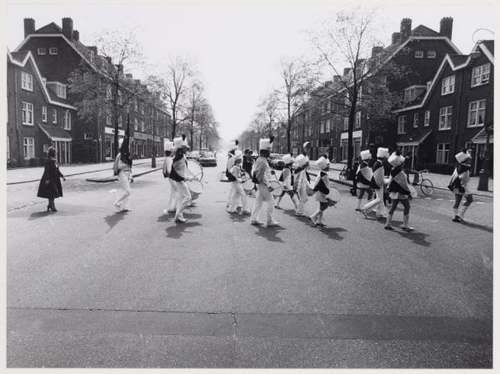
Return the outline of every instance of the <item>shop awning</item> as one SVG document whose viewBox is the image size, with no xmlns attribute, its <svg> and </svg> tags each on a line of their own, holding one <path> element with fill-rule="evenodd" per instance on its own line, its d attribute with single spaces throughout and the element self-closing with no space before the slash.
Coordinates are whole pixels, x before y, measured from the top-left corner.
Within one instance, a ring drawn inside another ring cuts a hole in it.
<svg viewBox="0 0 500 374">
<path fill-rule="evenodd" d="M 39 124 L 39 126 L 46 136 L 53 141 L 60 141 L 71 142 L 72 140 L 71 134 L 68 131 L 61 128 L 49 125 L 47 125 Z"/>
<path fill-rule="evenodd" d="M 487 136 L 485 128 L 482 128 L 471 140 L 472 143 L 475 144 L 486 144 L 486 140 Z M 490 134 L 489 139 L 489 143 L 492 144 L 493 144 L 493 138 L 494 138 L 493 134 Z"/>
<path fill-rule="evenodd" d="M 421 144 L 430 134 L 433 131 L 428 131 L 422 135 L 418 136 L 408 136 L 395 144 L 398 146 L 417 146 Z"/>
</svg>

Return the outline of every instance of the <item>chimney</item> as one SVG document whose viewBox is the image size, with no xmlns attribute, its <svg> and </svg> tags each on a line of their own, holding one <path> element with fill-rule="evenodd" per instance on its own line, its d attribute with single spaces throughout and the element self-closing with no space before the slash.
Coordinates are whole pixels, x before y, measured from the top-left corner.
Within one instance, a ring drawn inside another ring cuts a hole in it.
<svg viewBox="0 0 500 374">
<path fill-rule="evenodd" d="M 401 33 L 397 32 L 394 32 L 392 35 L 392 45 L 399 44 L 401 40 Z"/>
<path fill-rule="evenodd" d="M 127 79 L 133 79 L 133 74 L 129 73 L 128 73 L 125 75 Z"/>
<path fill-rule="evenodd" d="M 400 33 L 401 31 L 401 42 L 405 42 L 410 36 L 411 32 L 411 26 L 412 20 L 409 18 L 403 18 L 401 22 Z"/>
<path fill-rule="evenodd" d="M 341 76 L 339 75 L 335 75 L 333 78 L 333 82 L 336 83 L 340 83 L 341 79 Z"/>
<path fill-rule="evenodd" d="M 72 39 L 76 41 L 79 41 L 79 32 L 76 30 L 74 30 L 73 33 L 73 37 Z"/>
<path fill-rule="evenodd" d="M 73 22 L 72 18 L 66 17 L 64 18 L 62 18 L 62 27 L 63 35 L 70 40 L 72 39 L 73 33 Z"/>
<path fill-rule="evenodd" d="M 24 35 L 25 39 L 28 35 L 35 33 L 35 20 L 31 18 L 24 18 Z"/>
<path fill-rule="evenodd" d="M 347 76 L 351 70 L 351 68 L 344 68 L 343 75 L 343 76 Z"/>
<path fill-rule="evenodd" d="M 371 56 L 374 57 L 379 54 L 382 53 L 382 52 L 384 48 L 381 46 L 376 46 L 372 47 L 372 52 Z"/>
<path fill-rule="evenodd" d="M 440 35 L 444 36 L 450 39 L 451 41 L 452 37 L 453 17 L 443 17 L 440 22 Z"/>
</svg>

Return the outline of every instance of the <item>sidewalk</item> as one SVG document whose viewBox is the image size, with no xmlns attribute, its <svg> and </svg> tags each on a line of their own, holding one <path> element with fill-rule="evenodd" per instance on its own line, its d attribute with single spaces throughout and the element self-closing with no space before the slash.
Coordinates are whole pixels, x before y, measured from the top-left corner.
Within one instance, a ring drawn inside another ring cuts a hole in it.
<svg viewBox="0 0 500 374">
<path fill-rule="evenodd" d="M 12 184 L 24 183 L 36 181 L 39 181 L 44 171 L 44 166 L 34 167 L 10 169 L 7 170 L 7 185 Z M 113 165 L 113 161 L 108 161 L 108 162 L 89 164 L 79 164 L 61 165 L 60 168 L 61 172 L 67 177 L 75 175 L 98 172 L 108 170 L 112 170 Z M 133 165 L 140 165 L 152 162 L 150 158 L 146 158 L 144 159 L 138 159 L 133 161 Z M 156 157 L 157 166 L 161 166 L 163 162 L 163 157 Z"/>
<path fill-rule="evenodd" d="M 450 181 L 451 175 L 433 173 L 429 173 L 424 176 L 432 181 L 434 187 L 448 191 L 449 191 L 447 187 Z M 470 178 L 469 185 L 473 194 L 493 198 L 493 178 L 489 178 L 489 191 L 478 191 L 477 188 L 479 181 L 479 177 L 475 176 Z M 330 163 L 330 177 L 334 179 L 339 179 L 339 175 L 345 164 L 341 163 Z"/>
</svg>

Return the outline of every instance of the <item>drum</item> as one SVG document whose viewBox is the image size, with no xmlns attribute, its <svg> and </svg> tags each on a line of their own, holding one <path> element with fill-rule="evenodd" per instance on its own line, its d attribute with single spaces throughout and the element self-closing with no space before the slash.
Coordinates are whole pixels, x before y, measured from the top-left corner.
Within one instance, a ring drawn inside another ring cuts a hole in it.
<svg viewBox="0 0 500 374">
<path fill-rule="evenodd" d="M 282 194 L 283 188 L 281 184 L 278 180 L 271 180 L 268 185 L 271 189 L 271 193 L 274 197 L 278 197 Z"/>
<path fill-rule="evenodd" d="M 330 183 L 329 189 L 329 193 L 326 197 L 328 201 L 329 206 L 332 206 L 337 204 L 340 200 L 340 194 L 338 190 L 331 184 Z"/>
<path fill-rule="evenodd" d="M 196 180 L 191 180 L 186 182 L 187 185 L 191 193 L 191 196 L 192 200 L 196 200 L 200 195 L 203 191 L 203 185 L 201 181 L 194 179 Z"/>
<path fill-rule="evenodd" d="M 254 188 L 254 184 L 249 174 L 245 172 L 243 175 L 242 180 L 242 186 L 244 190 L 247 194 L 252 192 Z"/>
<path fill-rule="evenodd" d="M 416 190 L 412 185 L 408 185 L 411 197 L 413 198 L 417 198 L 418 196 L 418 194 Z"/>
<path fill-rule="evenodd" d="M 191 159 L 190 158 L 187 162 L 188 172 L 190 174 L 196 179 L 200 182 L 203 178 L 203 168 L 198 161 Z"/>
</svg>

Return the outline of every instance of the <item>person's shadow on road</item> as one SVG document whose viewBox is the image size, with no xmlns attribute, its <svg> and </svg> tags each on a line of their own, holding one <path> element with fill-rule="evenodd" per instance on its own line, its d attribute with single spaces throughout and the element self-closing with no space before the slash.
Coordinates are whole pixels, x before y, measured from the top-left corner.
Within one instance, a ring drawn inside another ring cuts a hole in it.
<svg viewBox="0 0 500 374">
<path fill-rule="evenodd" d="M 41 218 L 48 216 L 52 214 L 52 212 L 42 211 L 38 212 L 36 212 L 32 213 L 28 219 L 31 220 L 33 220 Z"/>
<path fill-rule="evenodd" d="M 120 211 L 108 216 L 104 217 L 105 222 L 108 224 L 109 228 L 107 232 L 108 233 L 122 220 L 123 220 L 128 212 L 126 211 Z"/>
<path fill-rule="evenodd" d="M 427 247 L 428 247 L 432 244 L 430 242 L 426 240 L 427 234 L 421 232 L 415 231 L 408 232 L 404 231 L 399 231 L 399 228 L 397 231 L 393 230 L 403 237 L 409 239 L 417 245 Z"/>
<path fill-rule="evenodd" d="M 463 225 L 472 228 L 477 229 L 488 232 L 493 233 L 493 228 L 485 225 L 481 225 L 476 223 L 470 222 L 462 222 Z"/>
<path fill-rule="evenodd" d="M 265 228 L 265 227 L 259 225 L 256 234 L 272 242 L 279 242 L 283 243 L 283 240 L 279 237 L 276 235 L 281 231 L 286 229 L 280 226 L 273 226 Z"/>
<path fill-rule="evenodd" d="M 235 213 L 231 213 L 233 214 L 229 214 L 230 219 L 234 222 L 242 222 L 246 221 L 246 219 L 250 216 L 246 215 L 242 215 Z"/>
<path fill-rule="evenodd" d="M 198 226 L 202 225 L 198 222 L 185 222 L 187 223 L 182 223 L 176 224 L 167 228 L 166 229 L 167 237 L 170 238 L 177 239 L 181 237 L 185 232 L 188 233 L 191 231 L 185 231 L 189 228 Z M 184 215 L 187 216 L 187 214 Z"/>
<path fill-rule="evenodd" d="M 347 230 L 342 227 L 325 227 L 323 228 L 319 228 L 320 231 L 331 239 L 336 240 L 342 240 L 345 238 L 338 233 L 342 232 L 346 232 Z"/>
</svg>

